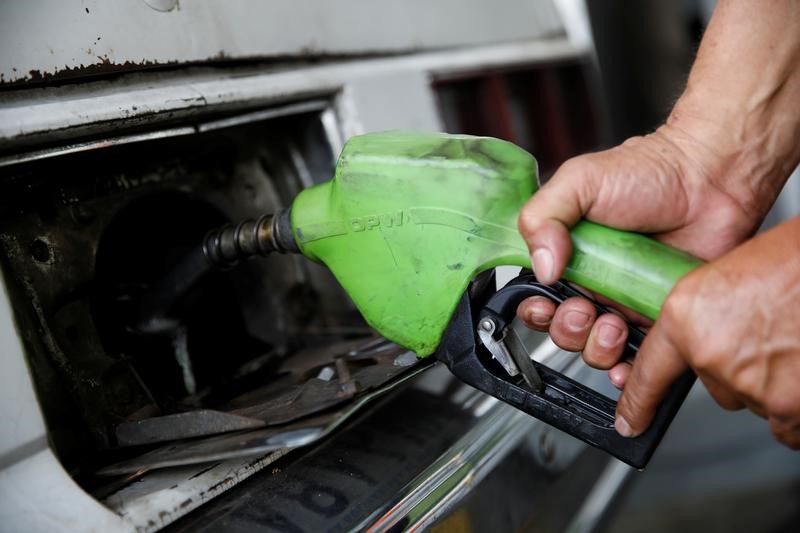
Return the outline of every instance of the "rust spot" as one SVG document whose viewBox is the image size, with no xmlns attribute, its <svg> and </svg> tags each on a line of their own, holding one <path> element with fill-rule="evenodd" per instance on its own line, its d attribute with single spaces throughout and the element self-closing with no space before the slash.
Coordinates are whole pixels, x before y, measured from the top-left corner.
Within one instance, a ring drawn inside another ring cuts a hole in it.
<svg viewBox="0 0 800 533">
<path fill-rule="evenodd" d="M 42 74 L 39 70 L 30 70 L 29 73 L 29 79 L 34 82 L 38 82 L 44 80 L 44 76 Z"/>
<path fill-rule="evenodd" d="M 208 488 L 208 492 L 214 492 L 221 488 L 222 488 L 235 482 L 235 477 L 230 476 L 217 483 L 213 485 Z"/>
<path fill-rule="evenodd" d="M 303 48 L 296 54 L 261 55 L 234 57 L 222 50 L 207 58 L 190 61 L 171 60 L 167 61 L 142 60 L 117 63 L 111 61 L 107 54 L 97 56 L 98 62 L 86 65 L 70 66 L 66 65 L 52 72 L 36 70 L 30 70 L 28 77 L 12 80 L 0 80 L 0 88 L 8 88 L 21 85 L 38 84 L 47 84 L 93 77 L 113 75 L 142 70 L 181 66 L 228 64 L 282 64 L 288 62 L 294 62 L 299 65 L 313 65 L 335 60 L 393 56 L 416 51 L 416 48 L 388 52 L 348 53 L 327 53 L 311 48 Z"/>
<path fill-rule="evenodd" d="M 259 457 L 254 460 L 248 463 L 248 464 L 246 468 L 249 469 L 255 468 L 263 459 L 263 457 Z"/>
<path fill-rule="evenodd" d="M 179 506 L 179 508 L 184 508 L 192 504 L 192 500 L 193 499 L 189 498 L 188 499 L 182 502 Z"/>
<path fill-rule="evenodd" d="M 86 65 L 82 63 L 78 66 L 72 67 L 66 65 L 62 68 L 52 73 L 35 69 L 29 71 L 27 77 L 8 82 L 0 81 L 0 85 L 9 86 L 34 83 L 35 84 L 56 82 L 70 79 L 121 73 L 130 71 L 176 65 L 178 61 L 167 61 L 163 62 L 147 60 L 137 61 L 126 61 L 122 63 L 111 62 L 107 56 L 98 56 L 98 62 Z M 88 54 L 92 54 L 92 48 L 84 50 Z"/>
</svg>

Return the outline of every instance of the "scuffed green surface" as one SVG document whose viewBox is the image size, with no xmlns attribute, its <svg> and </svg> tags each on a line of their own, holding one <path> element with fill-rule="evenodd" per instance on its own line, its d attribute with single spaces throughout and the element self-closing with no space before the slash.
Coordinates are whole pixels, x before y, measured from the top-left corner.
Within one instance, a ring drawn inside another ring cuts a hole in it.
<svg viewBox="0 0 800 533">
<path fill-rule="evenodd" d="M 497 139 L 456 135 L 409 132 L 385 132 L 354 137 L 348 141 L 339 159 L 334 179 L 301 192 L 292 206 L 292 222 L 299 248 L 306 256 L 328 266 L 371 326 L 389 339 L 424 356 L 433 353 L 465 288 L 476 274 L 498 265 L 530 266 L 529 252 L 515 226 L 519 211 L 538 186 L 536 159 L 519 147 Z M 582 222 L 572 234 L 577 250 L 566 276 L 652 317 L 677 278 L 697 263 L 645 237 Z"/>
<path fill-rule="evenodd" d="M 639 234 L 617 230 L 583 220 L 572 229 L 573 254 L 563 277 L 601 294 L 636 311 L 649 318 L 655 320 L 667 295 L 680 277 L 700 265 L 701 261 L 679 250 Z"/>
</svg>

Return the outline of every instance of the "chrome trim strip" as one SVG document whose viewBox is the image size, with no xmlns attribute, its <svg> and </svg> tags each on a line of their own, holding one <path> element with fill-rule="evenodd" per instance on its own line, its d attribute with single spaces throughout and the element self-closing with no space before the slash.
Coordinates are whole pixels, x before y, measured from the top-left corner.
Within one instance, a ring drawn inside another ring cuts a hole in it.
<svg viewBox="0 0 800 533">
<path fill-rule="evenodd" d="M 590 533 L 596 530 L 619 491 L 634 471 L 632 467 L 616 459 L 612 458 L 600 475 L 578 511 L 565 529 L 566 533 Z"/>
<path fill-rule="evenodd" d="M 329 102 L 325 100 L 321 100 L 317 99 L 295 103 L 237 115 L 216 120 L 206 122 L 199 124 L 196 128 L 199 133 L 236 126 L 292 115 L 322 111 L 329 107 Z"/>
<path fill-rule="evenodd" d="M 433 464 L 413 480 L 400 494 L 399 501 L 387 510 L 379 510 L 364 521 L 357 529 L 373 532 L 388 531 L 404 520 L 403 529 L 409 531 L 425 530 L 450 510 L 480 482 L 504 457 L 527 437 L 546 428 L 545 424 L 493 398 L 474 391 L 462 404 L 470 403 L 473 414 L 481 420 Z M 626 464 L 611 459 L 572 521 L 568 530 L 578 533 L 593 531 L 603 516 L 603 511 L 612 501 L 632 470 Z M 541 342 L 535 351 L 538 358 L 543 358 L 566 375 L 576 377 L 585 371 L 586 367 L 580 358 L 572 357 L 550 342 Z M 554 359 L 555 354 L 562 356 L 560 360 Z"/>
<path fill-rule="evenodd" d="M 323 111 L 331 105 L 327 100 L 311 100 L 257 111 L 205 122 L 194 125 L 163 129 L 144 133 L 134 134 L 105 138 L 16 154 L 0 158 L 0 167 L 93 150 L 138 142 L 196 134 L 292 115 L 319 111 Z"/>
<path fill-rule="evenodd" d="M 357 529 L 378 532 L 389 530 L 405 519 L 409 520 L 404 526 L 404 530 L 413 531 L 426 529 L 456 504 L 500 462 L 512 449 L 516 447 L 538 422 L 519 411 L 499 402 L 492 402 L 490 410 L 482 416 L 480 422 L 462 437 L 443 455 L 409 484 L 401 493 L 402 498 L 387 511 L 379 511 L 366 519 Z M 478 405 L 477 410 L 483 411 Z"/>
<path fill-rule="evenodd" d="M 0 167 L 2 167 L 64 155 L 87 151 L 119 145 L 165 138 L 177 137 L 197 133 L 194 127 L 177 127 L 144 133 L 113 137 L 64 145 L 53 148 L 49 148 L 16 154 L 0 158 Z"/>
</svg>

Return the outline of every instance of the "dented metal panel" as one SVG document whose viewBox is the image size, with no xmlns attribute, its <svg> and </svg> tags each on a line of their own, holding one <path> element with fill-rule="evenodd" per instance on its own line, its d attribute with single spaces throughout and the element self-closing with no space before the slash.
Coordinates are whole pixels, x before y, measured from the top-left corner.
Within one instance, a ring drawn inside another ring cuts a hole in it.
<svg viewBox="0 0 800 533">
<path fill-rule="evenodd" d="M 358 0 L 299 2 L 288 0 L 194 0 L 181 2 L 177 0 L 32 0 L 24 2 L 0 2 L 0 85 L 49 81 L 180 64 L 230 60 L 250 60 L 360 56 L 548 37 L 563 34 L 563 26 L 552 1 L 506 0 L 502 2 L 486 2 L 482 0 L 396 1 L 384 0 L 369 2 Z"/>
</svg>

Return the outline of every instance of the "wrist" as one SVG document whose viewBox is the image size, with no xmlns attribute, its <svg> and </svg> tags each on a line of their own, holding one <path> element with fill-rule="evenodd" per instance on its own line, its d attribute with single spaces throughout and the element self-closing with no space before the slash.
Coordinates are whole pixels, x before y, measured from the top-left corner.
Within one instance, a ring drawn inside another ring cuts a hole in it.
<svg viewBox="0 0 800 533">
<path fill-rule="evenodd" d="M 797 164 L 797 159 L 800 155 L 794 142 L 798 132 L 790 131 L 798 126 L 787 123 L 771 109 L 751 109 L 747 111 L 744 103 L 740 106 L 732 104 L 733 98 L 717 104 L 709 100 L 709 94 L 695 92 L 690 85 L 674 106 L 664 127 L 672 137 L 680 139 L 679 143 L 687 155 L 688 165 L 701 163 L 702 170 L 697 177 L 701 187 L 710 186 L 728 195 L 756 220 L 760 221 L 771 207 L 789 175 Z"/>
<path fill-rule="evenodd" d="M 800 116 L 797 112 L 797 102 L 800 97 L 800 71 L 796 68 L 800 53 L 800 35 L 797 31 L 800 15 L 796 2 L 792 0 L 777 0 L 754 15 L 750 3 L 720 0 L 705 33 L 685 89 L 667 121 L 668 126 L 684 131 L 716 155 L 717 165 L 709 176 L 711 183 L 731 195 L 742 205 L 762 216 L 766 213 L 791 172 L 800 161 Z"/>
</svg>

